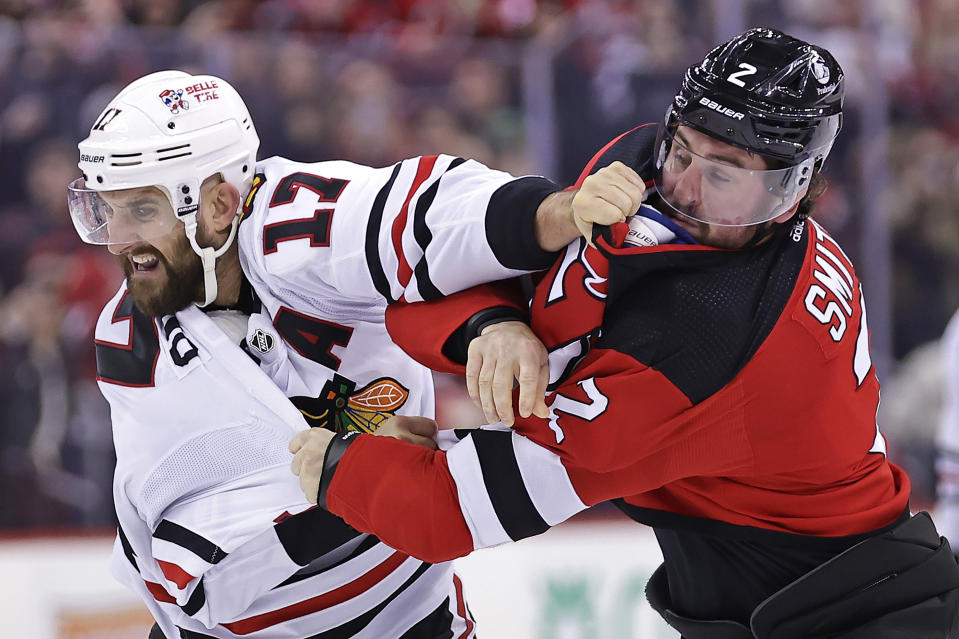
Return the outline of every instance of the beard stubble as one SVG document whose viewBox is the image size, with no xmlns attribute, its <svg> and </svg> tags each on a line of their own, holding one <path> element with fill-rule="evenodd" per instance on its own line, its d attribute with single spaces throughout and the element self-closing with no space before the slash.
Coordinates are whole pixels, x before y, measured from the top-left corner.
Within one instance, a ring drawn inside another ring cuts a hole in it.
<svg viewBox="0 0 959 639">
<path fill-rule="evenodd" d="M 145 254 L 156 256 L 160 262 L 156 268 L 164 270 L 162 276 L 158 278 L 137 277 L 133 264 L 128 255 L 121 255 L 117 257 L 125 276 L 128 288 L 139 311 L 150 317 L 160 317 L 175 313 L 202 299 L 204 291 L 203 272 L 201 259 L 193 250 L 185 234 L 180 234 L 176 239 L 171 258 L 167 258 L 156 249 L 146 248 L 132 252 L 132 255 Z"/>
</svg>

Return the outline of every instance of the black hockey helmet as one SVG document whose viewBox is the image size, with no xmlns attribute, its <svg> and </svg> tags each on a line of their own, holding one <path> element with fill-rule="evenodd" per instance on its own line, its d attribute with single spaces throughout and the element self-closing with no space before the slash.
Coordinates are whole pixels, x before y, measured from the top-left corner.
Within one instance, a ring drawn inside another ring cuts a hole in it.
<svg viewBox="0 0 959 639">
<path fill-rule="evenodd" d="M 840 128 L 844 86 L 844 74 L 839 64 L 828 51 L 773 29 L 753 28 L 716 47 L 700 62 L 687 70 L 681 87 L 672 104 L 667 119 L 674 118 L 710 136 L 757 154 L 782 161 L 784 165 L 796 165 L 811 157 L 818 167 L 827 155 Z"/>
<path fill-rule="evenodd" d="M 772 29 L 753 28 L 714 49 L 701 62 L 689 68 L 659 130 L 654 153 L 654 183 L 663 200 L 681 214 L 701 222 L 727 226 L 748 226 L 774 219 L 790 209 L 806 191 L 813 173 L 827 157 L 840 128 L 843 91 L 843 70 L 828 51 Z M 688 145 L 690 135 L 679 132 L 680 125 L 774 162 L 763 169 L 731 166 L 729 162 L 701 156 Z"/>
</svg>

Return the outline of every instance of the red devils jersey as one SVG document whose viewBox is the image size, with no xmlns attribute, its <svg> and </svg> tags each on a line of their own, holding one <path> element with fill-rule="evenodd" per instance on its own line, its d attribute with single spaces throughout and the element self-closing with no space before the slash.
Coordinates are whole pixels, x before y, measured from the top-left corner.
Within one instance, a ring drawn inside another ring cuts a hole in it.
<svg viewBox="0 0 959 639">
<path fill-rule="evenodd" d="M 848 256 L 818 224 L 800 222 L 748 250 L 730 251 L 698 246 L 621 247 L 626 225 L 615 226 L 592 247 L 574 242 L 539 283 L 531 306 L 533 328 L 550 351 L 549 418 L 519 418 L 511 431 L 495 426 L 466 434 L 446 452 L 434 452 L 385 438 L 353 437 L 324 477 L 326 507 L 360 530 L 371 531 L 398 548 L 433 561 L 535 534 L 593 504 L 614 498 L 629 515 L 662 529 L 699 528 L 721 536 L 812 539 L 854 536 L 886 526 L 906 510 L 910 486 L 904 473 L 886 459 L 885 443 L 875 421 L 880 389 L 869 354 L 867 322 L 861 287 Z M 416 321 L 417 308 L 408 317 L 393 314 L 393 322 Z M 414 356 L 425 347 L 403 344 Z"/>
</svg>

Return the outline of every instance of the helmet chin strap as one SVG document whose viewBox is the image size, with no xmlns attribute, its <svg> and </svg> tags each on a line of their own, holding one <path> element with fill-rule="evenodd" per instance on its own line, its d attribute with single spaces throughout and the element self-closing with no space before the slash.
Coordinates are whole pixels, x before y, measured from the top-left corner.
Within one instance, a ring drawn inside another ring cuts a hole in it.
<svg viewBox="0 0 959 639">
<path fill-rule="evenodd" d="M 236 236 L 239 220 L 239 214 L 235 215 L 231 223 L 230 234 L 224 243 L 217 249 L 210 247 L 199 247 L 196 238 L 197 223 L 196 212 L 184 217 L 186 235 L 194 252 L 200 257 L 204 276 L 204 301 L 198 305 L 202 308 L 209 305 L 215 300 L 218 291 L 217 280 L 215 271 L 216 259 L 225 253 L 231 246 Z"/>
</svg>

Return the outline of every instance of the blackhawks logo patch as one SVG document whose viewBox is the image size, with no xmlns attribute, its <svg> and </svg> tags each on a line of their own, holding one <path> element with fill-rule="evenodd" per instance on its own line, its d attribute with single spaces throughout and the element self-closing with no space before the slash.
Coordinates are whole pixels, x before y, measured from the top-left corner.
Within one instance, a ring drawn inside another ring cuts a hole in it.
<svg viewBox="0 0 959 639">
<path fill-rule="evenodd" d="M 355 382 L 335 374 L 334 378 L 326 383 L 319 397 L 314 398 L 302 397 L 294 397 L 290 400 L 303 413 L 311 427 L 324 427 L 336 432 L 353 431 L 372 433 L 388 418 L 394 416 L 396 411 L 408 400 L 409 391 L 394 379 L 386 377 L 376 379 L 359 390 L 355 390 Z"/>
</svg>

